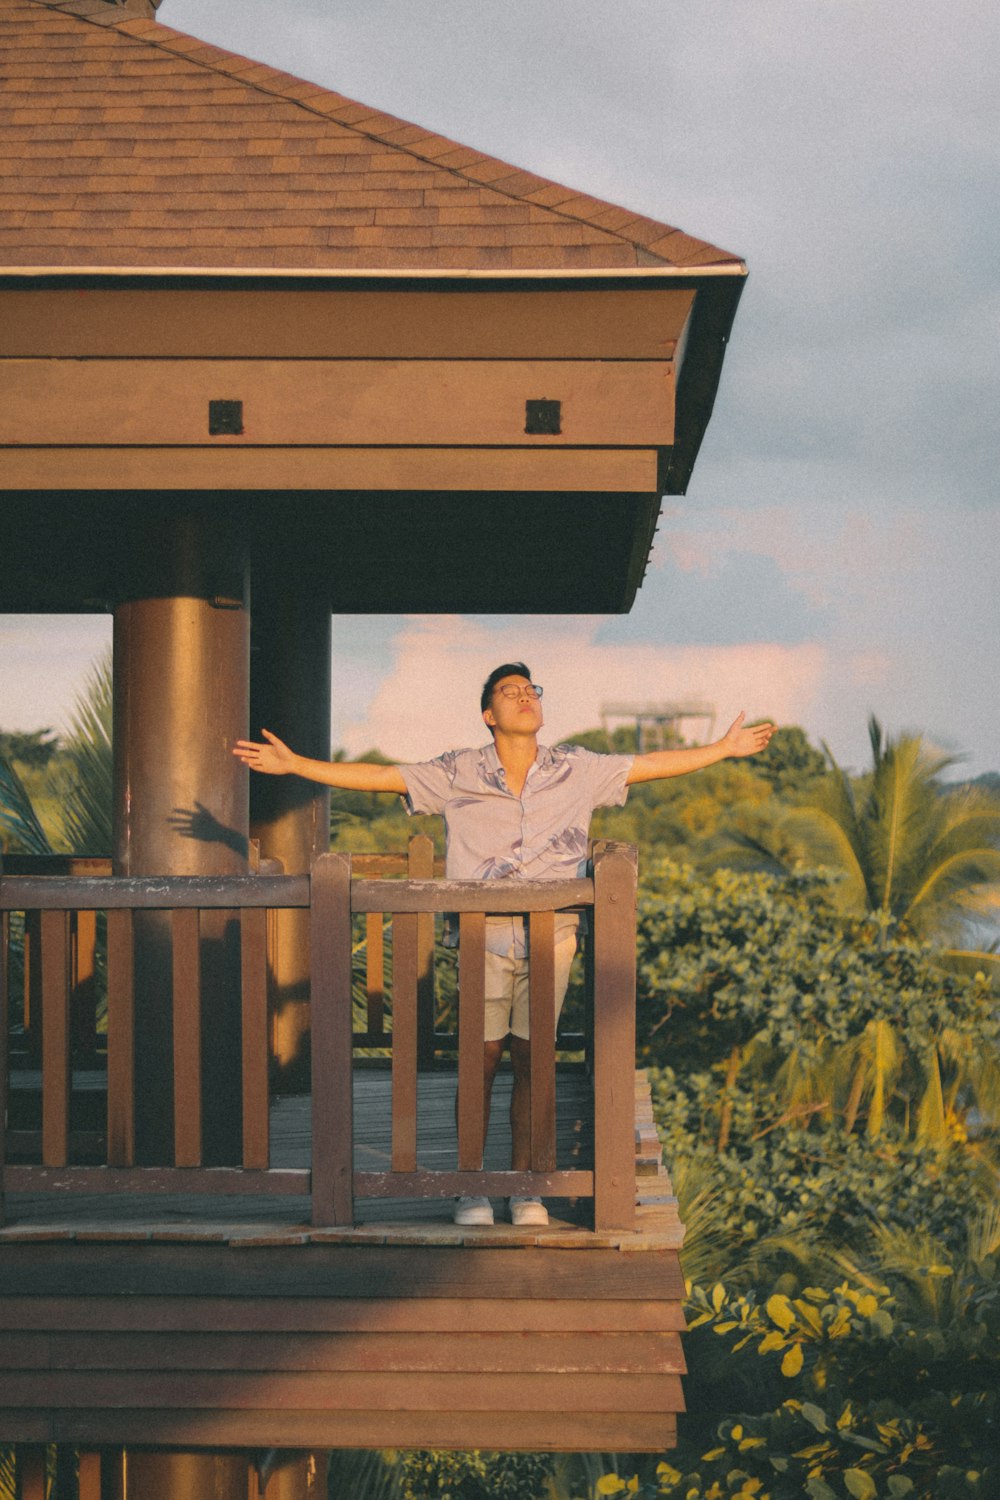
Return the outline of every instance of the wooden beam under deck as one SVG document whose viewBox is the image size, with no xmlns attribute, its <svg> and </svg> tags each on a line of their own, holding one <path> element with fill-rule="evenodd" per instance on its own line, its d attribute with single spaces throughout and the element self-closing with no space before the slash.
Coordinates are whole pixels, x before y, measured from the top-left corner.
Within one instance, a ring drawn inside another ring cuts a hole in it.
<svg viewBox="0 0 1000 1500">
<path fill-rule="evenodd" d="M 309 1447 L 434 1446 L 541 1449 L 660 1449 L 673 1443 L 683 1361 L 678 1340 L 681 1282 L 675 1252 L 523 1248 L 331 1245 L 238 1248 L 234 1245 L 16 1242 L 0 1238 L 0 1429 L 9 1441 Z"/>
<path fill-rule="evenodd" d="M 231 1200 L 203 1201 L 200 1219 L 187 1200 L 59 1200 L 41 1214 L 38 1201 L 12 1197 L 16 1223 L 0 1232 L 0 1434 L 17 1443 L 135 1444 L 185 1447 L 435 1447 L 659 1451 L 674 1444 L 684 1365 L 678 1337 L 684 1326 L 676 1218 L 663 1208 L 664 1181 L 643 1076 L 636 1080 L 637 1230 L 597 1235 L 556 1214 L 546 1229 L 455 1227 L 446 1204 L 424 1204 L 421 1218 L 396 1205 L 365 1204 L 366 1222 L 353 1229 L 314 1229 L 296 1215 L 295 1199 L 271 1199 L 268 1218 L 240 1217 Z M 454 1158 L 453 1076 L 423 1076 L 419 1159 L 445 1165 Z M 359 1161 L 388 1147 L 384 1077 L 361 1071 Z M 273 1148 L 280 1161 L 294 1162 L 308 1134 L 299 1101 L 283 1100 L 276 1106 Z M 574 1100 L 587 1081 L 573 1072 L 561 1079 L 560 1162 L 575 1150 Z M 508 1075 L 501 1074 L 487 1164 L 505 1161 Z"/>
</svg>

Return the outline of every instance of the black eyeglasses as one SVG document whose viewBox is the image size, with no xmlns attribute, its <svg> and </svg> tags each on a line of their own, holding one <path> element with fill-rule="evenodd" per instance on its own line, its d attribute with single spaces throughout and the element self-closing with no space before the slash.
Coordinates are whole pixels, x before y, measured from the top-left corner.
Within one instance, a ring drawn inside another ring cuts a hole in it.
<svg viewBox="0 0 1000 1500">
<path fill-rule="evenodd" d="M 509 684 L 500 686 L 495 689 L 506 698 L 512 700 L 522 696 L 534 699 L 541 699 L 543 695 L 543 689 L 541 685 L 529 683 L 519 685 Z"/>
</svg>

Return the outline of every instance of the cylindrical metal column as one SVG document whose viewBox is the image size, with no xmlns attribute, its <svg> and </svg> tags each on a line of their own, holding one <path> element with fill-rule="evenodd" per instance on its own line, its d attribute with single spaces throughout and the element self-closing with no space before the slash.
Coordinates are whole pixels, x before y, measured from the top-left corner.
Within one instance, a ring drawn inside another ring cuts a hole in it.
<svg viewBox="0 0 1000 1500">
<path fill-rule="evenodd" d="M 265 726 L 306 757 L 326 759 L 330 756 L 331 618 L 327 591 L 308 587 L 308 569 L 290 566 L 254 581 L 251 663 L 251 728 L 254 739 Z M 261 858 L 278 858 L 287 874 L 308 872 L 314 857 L 329 848 L 330 790 L 294 777 L 273 778 L 258 775 L 251 783 L 251 833 L 260 842 Z M 308 1086 L 308 1056 L 303 1042 L 308 1028 L 308 988 L 309 968 L 308 913 L 293 910 L 277 913 L 271 957 L 276 1061 L 284 1087 Z"/>
<path fill-rule="evenodd" d="M 114 611 L 115 874 L 127 875 L 234 874 L 247 870 L 248 808 L 246 773 L 230 752 L 246 729 L 249 697 L 249 620 L 246 563 L 237 527 L 218 515 L 188 509 L 185 513 L 162 512 L 136 529 L 133 572 Z M 222 913 L 202 917 L 202 997 L 204 1158 L 208 1164 L 237 1159 L 240 1138 L 238 938 L 237 926 Z M 170 929 L 157 913 L 136 919 L 136 982 L 137 1149 L 140 1162 L 170 1162 L 173 1136 Z"/>
</svg>

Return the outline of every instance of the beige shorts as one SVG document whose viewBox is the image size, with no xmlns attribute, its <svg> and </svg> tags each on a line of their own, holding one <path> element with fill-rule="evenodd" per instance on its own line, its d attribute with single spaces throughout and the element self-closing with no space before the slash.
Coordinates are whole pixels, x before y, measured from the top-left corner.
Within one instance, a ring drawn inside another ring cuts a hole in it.
<svg viewBox="0 0 1000 1500">
<path fill-rule="evenodd" d="M 487 951 L 485 977 L 485 1041 L 499 1041 L 511 1034 L 525 1040 L 529 1038 L 529 960 Z M 555 945 L 555 1014 L 557 1023 L 563 1005 L 576 946 L 576 931 L 571 931 L 557 938 Z"/>
</svg>

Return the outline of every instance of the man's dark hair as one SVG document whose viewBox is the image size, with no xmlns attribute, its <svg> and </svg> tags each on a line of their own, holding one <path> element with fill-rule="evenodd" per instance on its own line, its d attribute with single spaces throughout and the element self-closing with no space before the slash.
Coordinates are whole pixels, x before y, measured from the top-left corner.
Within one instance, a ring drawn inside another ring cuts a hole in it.
<svg viewBox="0 0 1000 1500">
<path fill-rule="evenodd" d="M 530 669 L 522 662 L 509 662 L 496 667 L 489 675 L 484 684 L 481 695 L 481 711 L 485 711 L 488 707 L 496 684 L 505 677 L 512 676 L 520 676 L 531 680 Z"/>
</svg>

